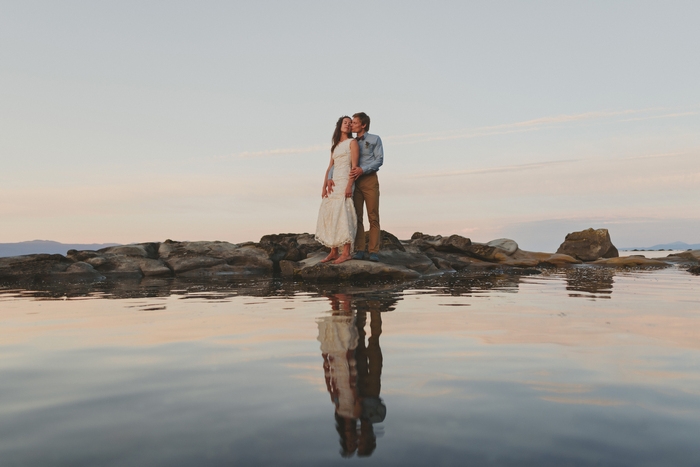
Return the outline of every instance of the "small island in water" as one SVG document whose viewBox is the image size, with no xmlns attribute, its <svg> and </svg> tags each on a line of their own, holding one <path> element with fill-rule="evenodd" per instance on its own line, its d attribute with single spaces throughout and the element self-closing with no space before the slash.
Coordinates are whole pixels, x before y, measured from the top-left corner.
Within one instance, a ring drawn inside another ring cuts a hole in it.
<svg viewBox="0 0 700 467">
<path fill-rule="evenodd" d="M 585 266 L 627 268 L 664 268 L 676 264 L 694 274 L 700 274 L 700 250 L 691 250 L 653 259 L 638 255 L 620 257 L 607 229 L 589 229 L 568 234 L 555 253 L 522 251 L 514 240 L 501 238 L 485 243 L 477 243 L 459 235 L 429 235 L 416 231 L 409 240 L 402 240 L 383 230 L 378 262 L 352 260 L 338 265 L 319 262 L 327 255 L 328 249 L 316 241 L 311 233 L 264 235 L 259 242 L 232 243 L 220 241 L 166 241 L 113 246 L 92 250 L 71 249 L 65 254 L 33 254 L 0 258 L 0 282 L 29 281 L 99 281 L 107 279 L 150 277 L 175 277 L 195 279 L 277 277 L 306 282 L 322 282 L 391 280 L 408 281 L 426 277 L 477 271 L 508 271 L 514 274 L 537 274 L 544 268 L 564 268 Z"/>
</svg>

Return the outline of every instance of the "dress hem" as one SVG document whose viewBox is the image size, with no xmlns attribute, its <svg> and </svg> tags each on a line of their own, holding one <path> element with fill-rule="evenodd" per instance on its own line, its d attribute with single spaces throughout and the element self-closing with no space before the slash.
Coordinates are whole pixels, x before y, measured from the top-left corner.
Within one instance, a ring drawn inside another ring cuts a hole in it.
<svg viewBox="0 0 700 467">
<path fill-rule="evenodd" d="M 352 244 L 351 245 L 351 251 L 354 247 L 354 239 L 352 240 L 344 241 L 341 243 L 337 245 L 333 245 L 329 243 L 327 243 L 317 236 L 315 235 L 314 237 L 316 241 L 317 241 L 322 244 L 326 247 L 331 248 L 339 248 L 343 246 L 348 243 Z"/>
</svg>

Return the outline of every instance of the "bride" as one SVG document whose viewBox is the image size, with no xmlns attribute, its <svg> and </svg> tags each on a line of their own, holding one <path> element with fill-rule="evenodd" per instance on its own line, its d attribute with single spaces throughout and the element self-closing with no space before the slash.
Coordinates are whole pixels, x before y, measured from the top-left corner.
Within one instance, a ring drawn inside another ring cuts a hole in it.
<svg viewBox="0 0 700 467">
<path fill-rule="evenodd" d="M 357 142 L 352 138 L 351 127 L 352 120 L 347 115 L 338 119 L 332 139 L 331 156 L 329 165 L 325 175 L 322 193 L 322 201 L 319 211 L 315 239 L 327 247 L 331 248 L 329 255 L 320 262 L 332 262 L 338 264 L 352 259 L 351 254 L 357 229 L 357 219 L 354 204 L 352 199 L 354 179 L 350 177 L 350 170 L 358 166 L 359 154 L 359 147 Z M 326 182 L 330 172 L 337 188 L 346 187 L 344 192 L 329 189 Z M 342 245 L 343 251 L 339 256 L 339 249 Z"/>
</svg>

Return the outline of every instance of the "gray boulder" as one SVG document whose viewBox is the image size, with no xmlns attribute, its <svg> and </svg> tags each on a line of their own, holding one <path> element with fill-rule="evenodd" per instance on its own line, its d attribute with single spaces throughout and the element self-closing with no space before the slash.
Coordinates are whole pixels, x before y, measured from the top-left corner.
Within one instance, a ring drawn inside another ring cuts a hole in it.
<svg viewBox="0 0 700 467">
<path fill-rule="evenodd" d="M 299 261 L 307 258 L 309 254 L 322 250 L 327 250 L 323 245 L 315 240 L 314 236 L 308 233 L 296 234 L 288 233 L 290 234 L 278 234 L 266 235 L 262 237 L 259 243 L 255 245 L 265 251 L 271 260 L 276 264 L 283 260 L 295 261 Z"/>
<path fill-rule="evenodd" d="M 696 263 L 700 262 L 700 250 L 689 250 L 678 253 L 668 255 L 667 259 L 675 262 Z"/>
<path fill-rule="evenodd" d="M 380 251 L 391 251 L 395 250 L 402 251 L 406 251 L 404 246 L 400 240 L 394 235 L 386 231 L 382 230 L 380 232 Z M 368 247 L 369 243 L 369 231 L 365 231 L 365 243 Z"/>
<path fill-rule="evenodd" d="M 162 261 L 177 275 L 181 275 L 185 273 L 189 276 L 224 275 L 271 275 L 273 271 L 273 263 L 266 251 L 252 244 L 240 245 L 216 241 L 209 242 L 205 241 L 197 242 L 174 242 L 169 240 L 160 244 L 158 252 Z"/>
<path fill-rule="evenodd" d="M 142 243 L 138 244 L 122 245 L 104 248 L 96 251 L 99 253 L 106 254 L 140 257 L 145 258 L 156 259 L 160 256 L 158 254 L 160 243 Z"/>
<path fill-rule="evenodd" d="M 296 262 L 284 260 L 280 262 L 281 273 L 285 277 L 291 277 L 310 282 L 351 280 L 355 281 L 378 280 L 413 280 L 419 278 L 425 273 L 437 273 L 438 271 L 430 259 L 424 256 L 394 250 L 392 251 L 379 253 L 380 262 L 373 262 L 361 260 L 350 260 L 338 265 L 319 262 L 326 256 L 325 252 L 312 256 L 302 261 Z"/>
<path fill-rule="evenodd" d="M 92 280 L 102 280 L 106 277 L 103 275 L 93 267 L 89 264 L 84 262 L 75 262 L 68 267 L 66 271 L 62 274 L 70 277 L 71 279 L 76 278 L 82 278 Z"/>
<path fill-rule="evenodd" d="M 36 254 L 34 255 L 25 255 L 13 257 L 6 257 L 0 258 L 0 279 L 11 278 L 18 276 L 42 276 L 65 272 L 74 262 L 60 254 Z"/>
<path fill-rule="evenodd" d="M 142 243 L 138 244 L 122 245 L 104 248 L 96 251 L 84 250 L 85 251 L 69 250 L 66 256 L 71 260 L 88 264 L 101 274 L 114 275 L 123 275 L 139 277 L 144 276 L 172 276 L 172 271 L 162 260 L 158 259 L 158 252 L 160 243 Z"/>
<path fill-rule="evenodd" d="M 421 251 L 427 251 L 431 250 L 452 253 L 465 253 L 469 251 L 468 248 L 472 243 L 470 239 L 457 235 L 452 235 L 448 237 L 444 237 L 440 235 L 433 236 L 421 233 L 422 232 L 415 232 L 408 243 L 412 247 Z"/>
<path fill-rule="evenodd" d="M 518 244 L 514 240 L 504 238 L 492 240 L 485 245 L 500 249 L 506 254 L 510 256 L 514 254 L 518 249 Z"/>
<path fill-rule="evenodd" d="M 139 265 L 141 272 L 144 276 L 150 277 L 155 276 L 173 276 L 173 271 L 162 260 L 158 259 L 143 258 L 139 261 Z"/>
<path fill-rule="evenodd" d="M 142 274 L 140 266 L 141 257 L 125 256 L 118 254 L 102 254 L 104 255 L 95 256 L 91 258 L 86 258 L 84 262 L 91 265 L 96 270 L 104 274 L 128 275 L 141 276 Z"/>
<path fill-rule="evenodd" d="M 568 234 L 556 253 L 559 254 L 566 254 L 582 261 L 594 261 L 601 258 L 611 258 L 620 257 L 617 248 L 612 244 L 609 233 L 607 229 L 599 229 L 595 230 L 591 228 L 585 230 Z"/>
</svg>

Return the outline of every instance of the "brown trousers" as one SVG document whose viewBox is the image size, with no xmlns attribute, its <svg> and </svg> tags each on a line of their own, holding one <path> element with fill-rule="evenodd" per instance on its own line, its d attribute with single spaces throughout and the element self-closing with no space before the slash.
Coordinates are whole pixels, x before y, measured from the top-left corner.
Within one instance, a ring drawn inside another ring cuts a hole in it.
<svg viewBox="0 0 700 467">
<path fill-rule="evenodd" d="M 366 247 L 365 234 L 363 222 L 363 208 L 366 203 L 369 222 L 369 245 L 368 249 L 369 253 L 375 253 L 379 252 L 380 240 L 379 201 L 379 184 L 377 174 L 378 173 L 374 172 L 360 177 L 355 181 L 355 188 L 353 200 L 357 216 L 357 232 L 355 242 L 355 251 L 364 251 Z"/>
</svg>

